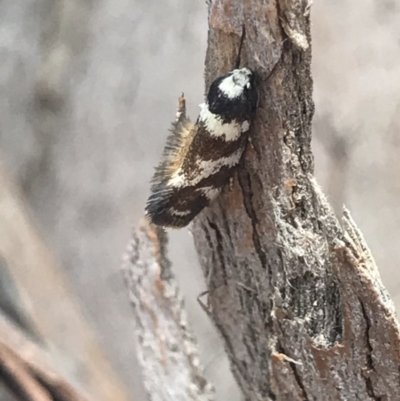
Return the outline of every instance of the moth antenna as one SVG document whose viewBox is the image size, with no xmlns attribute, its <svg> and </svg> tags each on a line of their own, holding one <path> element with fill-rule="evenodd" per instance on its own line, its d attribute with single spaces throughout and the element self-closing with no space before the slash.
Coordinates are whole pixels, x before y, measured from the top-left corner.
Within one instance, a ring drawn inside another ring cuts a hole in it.
<svg viewBox="0 0 400 401">
<path fill-rule="evenodd" d="M 237 69 L 239 68 L 241 59 L 241 53 L 245 36 L 245 27 L 246 26 L 242 25 L 242 32 L 239 47 L 238 54 L 236 59 L 235 66 L 234 68 Z"/>
<path fill-rule="evenodd" d="M 262 79 L 262 82 L 264 82 L 268 81 L 275 71 L 280 63 L 281 60 L 283 56 L 283 51 L 280 57 L 268 74 L 266 78 Z M 284 43 L 285 39 L 282 43 Z"/>
</svg>

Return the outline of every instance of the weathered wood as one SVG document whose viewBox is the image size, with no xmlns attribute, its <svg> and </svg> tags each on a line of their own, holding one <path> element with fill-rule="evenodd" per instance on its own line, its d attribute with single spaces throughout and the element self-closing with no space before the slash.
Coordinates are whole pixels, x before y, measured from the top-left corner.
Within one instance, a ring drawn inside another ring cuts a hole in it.
<svg viewBox="0 0 400 401">
<path fill-rule="evenodd" d="M 378 270 L 366 244 L 348 212 L 344 213 L 342 229 L 313 176 L 313 158 L 311 150 L 311 122 L 313 114 L 309 5 L 306 1 L 216 0 L 210 3 L 208 48 L 206 62 L 206 84 L 233 67 L 243 24 L 246 32 L 242 62 L 259 74 L 259 107 L 252 129 L 250 143 L 233 185 L 195 220 L 192 229 L 203 270 L 208 282 L 210 310 L 214 321 L 225 342 L 232 369 L 246 400 L 398 400 L 400 392 L 400 336 L 393 306 L 381 282 Z"/>
<path fill-rule="evenodd" d="M 61 377 L 66 377 L 79 387 L 84 388 L 90 398 L 100 401 L 125 401 L 129 398 L 126 391 L 106 359 L 93 332 L 85 320 L 65 277 L 52 254 L 46 247 L 33 224 L 20 192 L 0 162 L 0 281 L 13 288 L 8 297 L 3 292 L 0 296 L 0 304 L 2 308 L 8 303 L 8 313 L 31 337 L 40 338 L 42 348 L 51 350 L 54 365 L 59 367 Z M 0 341 L 4 339 L 0 323 Z M 12 280 L 12 286 L 8 284 Z"/>
<path fill-rule="evenodd" d="M 84 395 L 79 393 L 63 375 L 54 366 L 49 353 L 40 348 L 26 333 L 4 316 L 0 315 L 0 379 L 2 383 L 10 388 L 19 399 L 30 401 L 51 401 L 55 400 L 70 401 L 89 401 Z"/>
<path fill-rule="evenodd" d="M 133 233 L 132 239 L 123 263 L 123 268 L 137 324 L 136 334 L 138 355 L 145 386 L 149 399 L 153 401 L 189 401 L 214 401 L 214 390 L 203 375 L 197 352 L 197 346 L 191 334 L 182 300 L 166 254 L 167 236 L 165 232 L 144 220 L 139 230 Z"/>
</svg>

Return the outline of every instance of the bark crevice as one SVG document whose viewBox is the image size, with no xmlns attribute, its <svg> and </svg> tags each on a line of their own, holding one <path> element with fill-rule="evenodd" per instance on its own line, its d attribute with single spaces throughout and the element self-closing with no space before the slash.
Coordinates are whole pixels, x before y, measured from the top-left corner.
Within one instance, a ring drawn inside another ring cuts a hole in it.
<svg viewBox="0 0 400 401">
<path fill-rule="evenodd" d="M 371 378 L 371 374 L 375 371 L 374 366 L 372 355 L 373 353 L 373 349 L 370 338 L 370 334 L 369 334 L 371 326 L 370 320 L 366 311 L 365 306 L 361 300 L 359 300 L 362 314 L 366 325 L 365 330 L 365 339 L 367 352 L 366 353 L 366 368 L 364 368 L 363 373 L 366 382 L 366 386 L 369 396 L 378 401 L 382 400 L 382 397 L 377 397 L 375 396 L 373 384 Z"/>
</svg>

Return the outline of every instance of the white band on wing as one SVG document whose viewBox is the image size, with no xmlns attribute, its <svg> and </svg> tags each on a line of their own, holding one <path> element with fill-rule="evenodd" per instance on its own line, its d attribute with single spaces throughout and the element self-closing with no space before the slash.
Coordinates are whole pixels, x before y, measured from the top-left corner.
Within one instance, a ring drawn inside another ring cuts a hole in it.
<svg viewBox="0 0 400 401">
<path fill-rule="evenodd" d="M 227 142 L 234 141 L 240 138 L 241 134 L 248 131 L 250 125 L 248 121 L 244 121 L 244 122 L 240 124 L 234 121 L 230 123 L 223 123 L 221 117 L 211 112 L 207 104 L 203 103 L 204 104 L 200 104 L 201 112 L 200 110 L 199 121 L 203 122 L 206 129 L 210 136 L 221 138 Z"/>
</svg>

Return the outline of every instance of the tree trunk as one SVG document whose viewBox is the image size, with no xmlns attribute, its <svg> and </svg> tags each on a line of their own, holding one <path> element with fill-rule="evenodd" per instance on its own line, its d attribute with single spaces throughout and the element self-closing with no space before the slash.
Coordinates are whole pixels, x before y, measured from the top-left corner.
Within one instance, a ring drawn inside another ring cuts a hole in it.
<svg viewBox="0 0 400 401">
<path fill-rule="evenodd" d="M 208 281 L 209 308 L 214 321 L 225 342 L 233 372 L 247 400 L 398 400 L 400 392 L 400 336 L 393 305 L 382 285 L 377 268 L 364 240 L 347 211 L 344 212 L 342 228 L 313 177 L 313 157 L 311 151 L 311 122 L 313 114 L 312 83 L 310 71 L 311 49 L 309 6 L 306 1 L 284 0 L 271 1 L 253 0 L 215 0 L 210 4 L 208 48 L 206 60 L 206 84 L 231 69 L 237 54 L 243 24 L 246 32 L 241 62 L 259 75 L 259 106 L 244 159 L 231 186 L 195 220 L 192 229 L 201 264 Z"/>
</svg>

